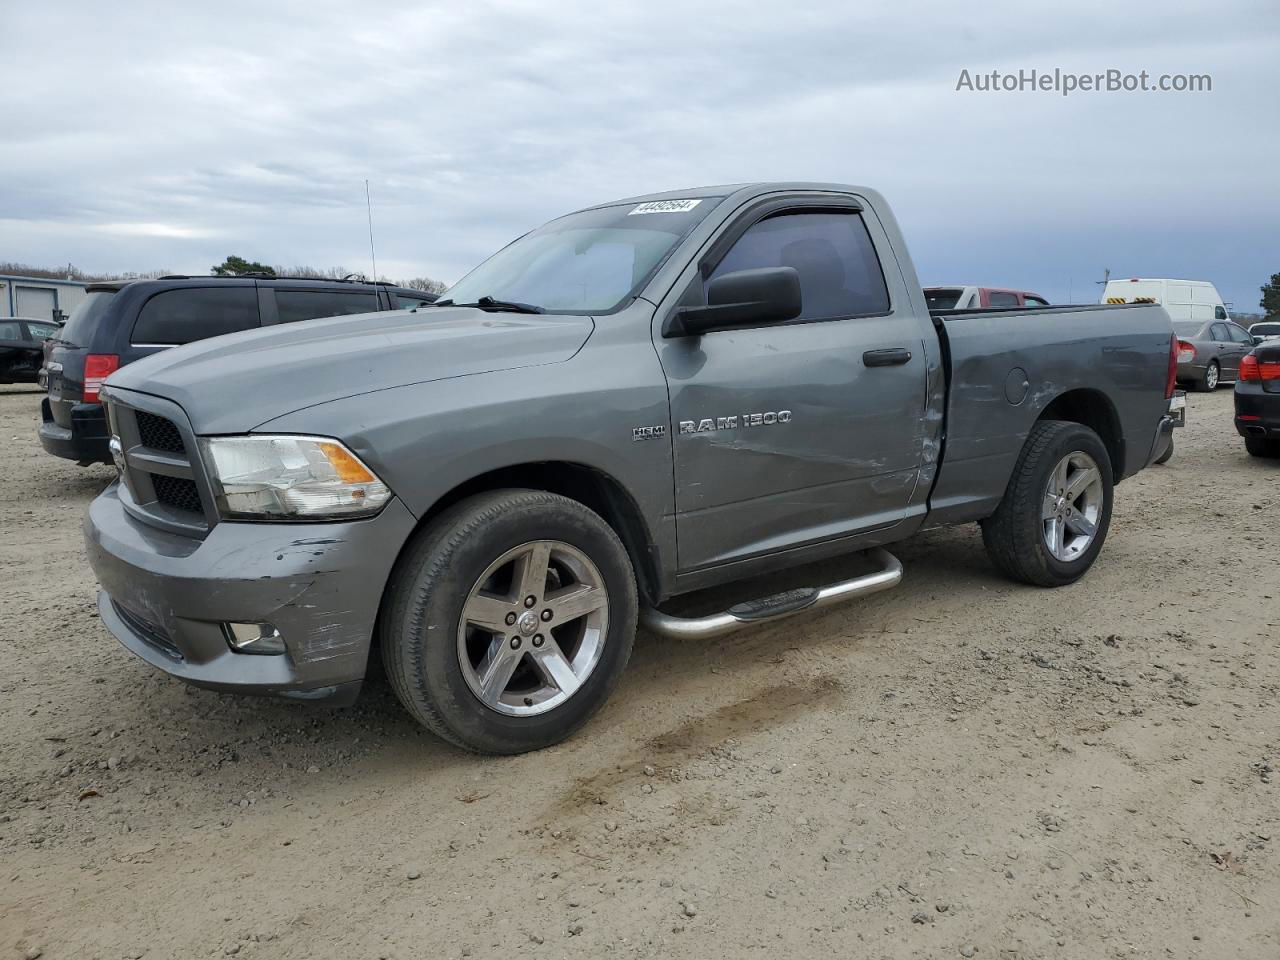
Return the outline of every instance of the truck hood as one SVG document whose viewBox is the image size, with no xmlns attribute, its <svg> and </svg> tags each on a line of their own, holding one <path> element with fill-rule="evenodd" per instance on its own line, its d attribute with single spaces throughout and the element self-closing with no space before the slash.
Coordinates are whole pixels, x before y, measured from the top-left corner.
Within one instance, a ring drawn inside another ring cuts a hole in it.
<svg viewBox="0 0 1280 960">
<path fill-rule="evenodd" d="M 243 432 L 272 419 L 306 407 L 361 394 L 428 381 L 563 362 L 578 352 L 595 327 L 590 316 L 500 314 L 467 307 L 431 307 L 418 310 L 352 315 L 290 323 L 213 338 L 157 353 L 121 368 L 109 378 L 108 385 L 163 397 L 178 403 L 187 412 L 197 433 Z"/>
</svg>

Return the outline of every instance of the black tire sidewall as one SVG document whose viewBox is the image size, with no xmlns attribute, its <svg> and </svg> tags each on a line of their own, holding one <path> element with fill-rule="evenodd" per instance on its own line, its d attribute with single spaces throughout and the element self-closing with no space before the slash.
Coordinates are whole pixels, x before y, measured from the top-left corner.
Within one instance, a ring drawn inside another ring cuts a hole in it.
<svg viewBox="0 0 1280 960">
<path fill-rule="evenodd" d="M 1280 458 L 1280 440 L 1254 437 L 1245 437 L 1245 443 L 1246 451 L 1252 456 L 1265 459 Z"/>
<path fill-rule="evenodd" d="M 622 543 L 600 517 L 576 501 L 536 491 L 504 491 L 507 496 L 482 496 L 451 509 L 451 529 L 439 532 L 411 580 L 398 622 L 388 623 L 409 694 L 425 696 L 437 718 L 448 728 L 447 738 L 471 749 L 491 753 L 521 753 L 561 741 L 587 721 L 609 697 L 629 659 L 635 631 L 637 602 L 634 573 Z M 478 578 L 493 561 L 512 548 L 536 540 L 558 540 L 582 550 L 599 569 L 609 596 L 609 619 L 601 658 L 582 687 L 561 706 L 533 717 L 511 717 L 485 707 L 465 682 L 457 651 L 457 631 L 465 601 Z M 464 536 L 450 536 L 461 527 L 471 527 Z M 485 513 L 484 521 L 475 525 L 475 513 Z"/>
</svg>

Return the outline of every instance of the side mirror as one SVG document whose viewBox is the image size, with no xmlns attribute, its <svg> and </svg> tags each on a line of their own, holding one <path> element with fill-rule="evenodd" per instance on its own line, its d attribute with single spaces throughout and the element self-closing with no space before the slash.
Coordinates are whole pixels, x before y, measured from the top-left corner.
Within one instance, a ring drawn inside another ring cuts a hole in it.
<svg viewBox="0 0 1280 960">
<path fill-rule="evenodd" d="M 707 306 L 679 307 L 672 315 L 662 333 L 666 338 L 695 336 L 721 329 L 764 326 L 797 318 L 803 309 L 799 273 L 793 267 L 769 267 L 727 273 L 712 280 L 707 287 Z"/>
</svg>

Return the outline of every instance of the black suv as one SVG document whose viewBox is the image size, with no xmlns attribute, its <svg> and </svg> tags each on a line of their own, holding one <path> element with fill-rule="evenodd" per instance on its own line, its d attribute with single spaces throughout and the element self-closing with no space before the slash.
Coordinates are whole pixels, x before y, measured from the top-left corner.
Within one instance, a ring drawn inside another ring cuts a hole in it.
<svg viewBox="0 0 1280 960">
<path fill-rule="evenodd" d="M 42 383 L 49 393 L 42 403 L 41 443 L 47 452 L 86 465 L 97 462 L 110 463 L 109 434 L 98 392 L 104 380 L 118 368 L 146 356 L 182 344 L 257 327 L 323 317 L 415 308 L 435 301 L 435 294 L 379 283 L 344 280 L 288 279 L 262 276 L 210 277 L 175 276 L 154 280 L 110 281 L 88 285 L 86 299 L 76 307 L 63 328 L 46 343 Z"/>
</svg>

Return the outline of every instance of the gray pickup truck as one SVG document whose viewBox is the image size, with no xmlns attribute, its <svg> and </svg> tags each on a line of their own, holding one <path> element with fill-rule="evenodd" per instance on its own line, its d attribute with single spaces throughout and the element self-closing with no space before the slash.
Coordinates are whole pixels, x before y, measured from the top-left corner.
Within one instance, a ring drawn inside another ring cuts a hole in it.
<svg viewBox="0 0 1280 960">
<path fill-rule="evenodd" d="M 376 642 L 395 693 L 414 717 L 449 742 L 481 752 L 516 753 L 556 743 L 584 724 L 620 681 L 638 622 L 659 633 L 696 639 L 894 586 L 902 568 L 882 547 L 936 525 L 980 522 L 991 562 L 1008 576 L 1040 587 L 1071 584 L 1091 567 L 1108 533 L 1114 484 L 1158 459 L 1170 441 L 1176 346 L 1167 314 L 1155 304 L 930 311 L 891 210 L 874 190 L 833 184 L 764 183 L 685 190 L 603 204 L 561 217 L 519 238 L 471 272 L 432 307 L 280 326 L 224 336 L 146 358 L 111 375 L 104 390 L 119 478 L 90 505 L 84 529 L 105 625 L 131 652 L 169 674 L 206 688 L 344 703 L 357 694 Z M 673 613 L 672 597 L 855 551 L 866 551 L 869 573 L 756 596 L 697 617 Z"/>
</svg>

